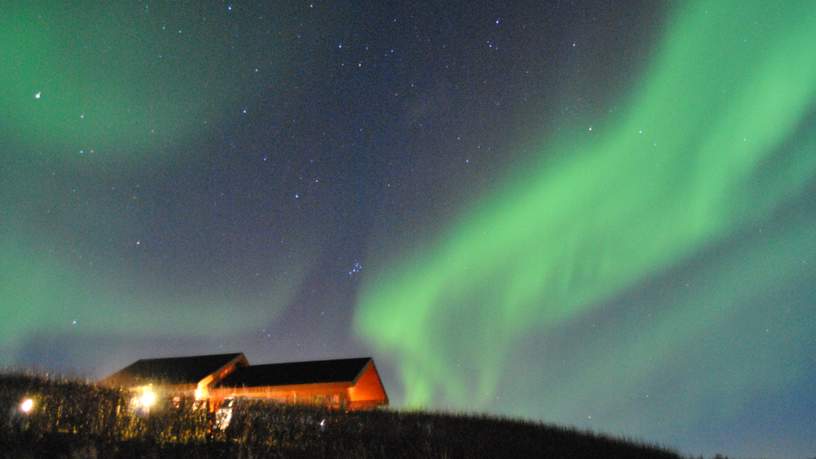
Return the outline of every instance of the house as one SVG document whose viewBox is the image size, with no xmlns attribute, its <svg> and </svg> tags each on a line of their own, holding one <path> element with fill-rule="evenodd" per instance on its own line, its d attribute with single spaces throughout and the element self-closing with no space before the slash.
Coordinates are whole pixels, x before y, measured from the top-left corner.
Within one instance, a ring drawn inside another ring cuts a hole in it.
<svg viewBox="0 0 816 459">
<path fill-rule="evenodd" d="M 282 402 L 316 404 L 353 409 L 371 408 L 388 404 L 388 398 L 372 358 L 351 358 L 347 359 L 284 363 L 247 366 L 238 368 L 216 383 L 210 391 L 214 398 L 221 400 L 228 398 L 270 399 Z"/>
<path fill-rule="evenodd" d="M 124 387 L 134 391 L 134 404 L 148 411 L 158 398 L 177 401 L 185 398 L 207 403 L 211 410 L 215 410 L 227 399 L 241 399 L 272 400 L 284 403 L 313 404 L 356 410 L 388 405 L 388 398 L 372 357 L 256 365 L 250 365 L 243 353 L 224 354 L 150 359 L 141 359 L 98 382 L 105 386 Z"/>
<path fill-rule="evenodd" d="M 151 396 L 159 391 L 164 398 L 183 397 L 193 397 L 197 400 L 204 400 L 209 399 L 208 389 L 216 382 L 221 380 L 239 367 L 250 365 L 243 353 L 224 354 L 150 359 L 141 359 L 119 371 L 99 381 L 99 384 L 114 387 L 125 387 L 143 395 L 148 394 L 142 401 L 149 405 Z"/>
</svg>

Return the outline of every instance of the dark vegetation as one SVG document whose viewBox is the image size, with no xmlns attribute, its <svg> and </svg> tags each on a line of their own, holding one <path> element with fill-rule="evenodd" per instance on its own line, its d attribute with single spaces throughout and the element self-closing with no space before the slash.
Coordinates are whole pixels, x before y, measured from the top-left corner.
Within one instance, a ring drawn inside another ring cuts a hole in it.
<svg viewBox="0 0 816 459">
<path fill-rule="evenodd" d="M 206 410 L 193 410 L 191 401 L 182 400 L 178 408 L 167 405 L 146 416 L 134 413 L 127 407 L 131 397 L 127 392 L 69 380 L 60 380 L 28 375 L 0 375 L 0 457 L 28 458 L 141 457 L 182 457 L 186 459 L 232 457 L 248 458 L 275 457 L 309 458 L 318 457 L 404 458 L 411 457 L 457 458 L 461 457 L 614 458 L 679 458 L 677 454 L 669 450 L 595 434 L 535 423 L 479 416 L 395 412 L 391 411 L 349 412 L 312 407 L 247 401 L 236 405 L 229 425 L 225 430 L 211 429 Z M 28 415 L 21 411 L 20 402 L 28 397 L 36 402 Z"/>
</svg>

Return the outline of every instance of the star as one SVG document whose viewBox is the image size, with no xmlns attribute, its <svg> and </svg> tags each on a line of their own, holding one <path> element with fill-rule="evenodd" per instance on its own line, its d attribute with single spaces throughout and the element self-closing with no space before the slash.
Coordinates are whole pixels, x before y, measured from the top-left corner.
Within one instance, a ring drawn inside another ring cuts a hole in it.
<svg viewBox="0 0 816 459">
<path fill-rule="evenodd" d="M 350 277 L 362 271 L 363 267 L 361 263 L 359 261 L 355 261 L 352 266 L 352 267 L 347 273 Z"/>
</svg>

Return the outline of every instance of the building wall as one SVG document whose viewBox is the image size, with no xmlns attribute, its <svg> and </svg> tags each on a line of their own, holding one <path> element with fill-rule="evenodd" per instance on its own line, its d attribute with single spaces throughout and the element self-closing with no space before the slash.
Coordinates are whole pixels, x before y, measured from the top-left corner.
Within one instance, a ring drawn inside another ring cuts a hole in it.
<svg viewBox="0 0 816 459">
<path fill-rule="evenodd" d="M 369 408 L 383 405 L 388 405 L 388 398 L 375 367 L 373 363 L 369 363 L 355 384 L 348 388 L 348 395 L 351 409 L 358 409 Z"/>
<path fill-rule="evenodd" d="M 227 397 L 278 401 L 282 403 L 312 404 L 328 406 L 336 408 L 367 409 L 388 404 L 388 398 L 372 360 L 368 363 L 356 381 L 278 386 L 238 387 L 234 388 L 212 387 L 240 367 L 249 364 L 242 354 L 240 357 L 230 362 L 204 378 L 196 384 L 163 384 L 158 380 L 149 385 L 159 399 L 178 404 L 181 399 L 193 398 L 207 405 L 211 411 L 217 409 Z M 129 386 L 134 395 L 144 392 L 148 385 L 135 385 L 135 380 L 128 384 L 124 381 L 113 381 L 108 377 L 102 384 L 115 382 L 119 385 Z"/>
<path fill-rule="evenodd" d="M 348 383 L 323 383 L 321 384 L 309 384 L 285 386 L 267 386 L 212 389 L 210 393 L 214 402 L 219 405 L 225 398 L 234 397 L 263 400 L 271 400 L 283 403 L 315 404 L 339 407 L 348 404 Z"/>
<path fill-rule="evenodd" d="M 210 390 L 210 396 L 214 406 L 219 406 L 227 397 L 277 401 L 283 403 L 311 404 L 329 406 L 334 408 L 367 409 L 388 404 L 388 399 L 373 365 L 369 365 L 355 384 L 349 383 L 326 383 L 283 386 L 268 386 L 225 388 L 214 388 Z"/>
</svg>

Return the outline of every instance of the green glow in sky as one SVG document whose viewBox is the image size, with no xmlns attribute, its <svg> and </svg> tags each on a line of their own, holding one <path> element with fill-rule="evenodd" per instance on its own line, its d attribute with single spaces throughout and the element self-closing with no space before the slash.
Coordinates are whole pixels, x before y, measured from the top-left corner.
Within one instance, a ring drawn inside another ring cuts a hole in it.
<svg viewBox="0 0 816 459">
<path fill-rule="evenodd" d="M 229 46 L 241 40 L 223 40 L 232 31 L 223 9 L 200 9 L 197 4 L 61 3 L 22 2 L 4 9 L 0 20 L 0 102 L 4 115 L 0 121 L 0 310 L 0 366 L 16 362 L 28 343 L 42 343 L 44 338 L 84 335 L 145 339 L 164 336 L 211 337 L 216 333 L 226 335 L 270 320 L 291 301 L 305 274 L 306 263 L 288 261 L 279 263 L 280 275 L 252 294 L 237 293 L 217 281 L 229 277 L 228 267 L 221 266 L 197 292 L 144 276 L 150 269 L 134 250 L 136 240 L 160 233 L 113 201 L 126 189 L 134 189 L 131 205 L 138 205 L 139 177 L 169 173 L 169 155 L 193 156 L 197 140 L 210 134 L 226 118 L 237 118 L 261 80 L 246 81 L 252 66 L 265 65 L 264 84 L 270 84 L 273 46 Z M 79 198 L 88 189 L 104 191 L 111 199 Z M 96 246 L 76 242 L 85 235 L 95 241 Z M 153 251 L 163 250 L 154 240 Z M 192 266 L 187 270 L 202 275 Z"/>
<path fill-rule="evenodd" d="M 19 143 L 19 148 L 66 158 L 76 158 L 79 150 L 117 157 L 125 155 L 154 157 L 198 133 L 205 132 L 229 110 L 237 114 L 237 95 L 247 86 L 238 76 L 242 54 L 222 45 L 219 33 L 228 33 L 217 17 L 194 22 L 189 19 L 192 6 L 170 5 L 171 13 L 157 14 L 142 5 L 114 3 L 104 6 L 79 3 L 43 5 L 32 2 L 24 2 L 5 10 L 0 20 L 0 102 L 7 114 L 0 123 L 0 134 Z M 206 47 L 199 45 L 203 42 L 212 44 Z"/>
<path fill-rule="evenodd" d="M 233 292 L 228 285 L 215 281 L 229 274 L 223 269 L 196 292 L 186 292 L 180 287 L 173 289 L 162 287 L 138 274 L 138 256 L 133 262 L 133 271 L 106 272 L 104 263 L 95 264 L 93 256 L 82 257 L 87 263 L 77 263 L 77 258 L 54 253 L 48 244 L 38 244 L 17 231 L 14 236 L 0 232 L 0 249 L 3 255 L 0 259 L 0 297 L 3 303 L 4 320 L 0 321 L 0 365 L 7 365 L 15 361 L 15 355 L 22 351 L 28 340 L 70 336 L 80 333 L 93 336 L 118 336 L 122 339 L 179 336 L 186 339 L 219 336 L 226 337 L 272 319 L 291 302 L 304 277 L 306 265 L 289 262 L 278 269 L 285 274 L 267 284 L 264 291 L 249 295 Z"/>
<path fill-rule="evenodd" d="M 816 172 L 816 138 L 806 122 L 816 99 L 816 56 L 805 43 L 816 43 L 816 19 L 808 2 L 787 2 L 782 9 L 763 1 L 714 1 L 679 4 L 671 14 L 654 59 L 623 99 L 624 110 L 567 130 L 569 134 L 540 143 L 539 156 L 529 159 L 528 173 L 506 181 L 451 224 L 437 241 L 396 261 L 383 275 L 367 277 L 354 322 L 359 334 L 397 359 L 408 406 L 448 404 L 465 410 L 491 407 L 572 423 L 609 412 L 605 428 L 633 429 L 638 417 L 620 409 L 633 386 L 643 387 L 671 372 L 664 359 L 692 359 L 685 351 L 709 352 L 698 344 L 711 332 L 728 352 L 699 358 L 701 367 L 737 365 L 751 355 L 779 372 L 772 378 L 742 367 L 717 382 L 699 378 L 683 390 L 709 395 L 667 402 L 660 412 L 688 409 L 693 417 L 705 410 L 683 403 L 720 394 L 732 383 L 752 384 L 742 395 L 791 383 L 797 376 L 770 356 L 789 347 L 791 342 L 743 347 L 727 326 L 736 313 L 760 332 L 760 313 L 748 307 L 780 286 L 800 281 L 801 257 L 814 254 L 815 222 L 807 218 L 793 219 L 784 230 L 772 230 L 775 216 L 798 199 Z M 526 381 L 502 380 L 503 372 L 520 360 L 530 369 Z M 675 272 L 690 284 L 665 286 L 663 295 L 653 282 Z M 700 265 L 720 246 L 727 254 Z M 779 309 L 796 316 L 798 307 L 782 304 Z M 785 331 L 790 336 L 800 336 L 807 325 Z M 580 343 L 568 335 L 574 331 L 584 337 Z M 531 350 L 530 337 L 542 344 Z M 630 301 L 624 311 L 616 301 Z"/>
</svg>

